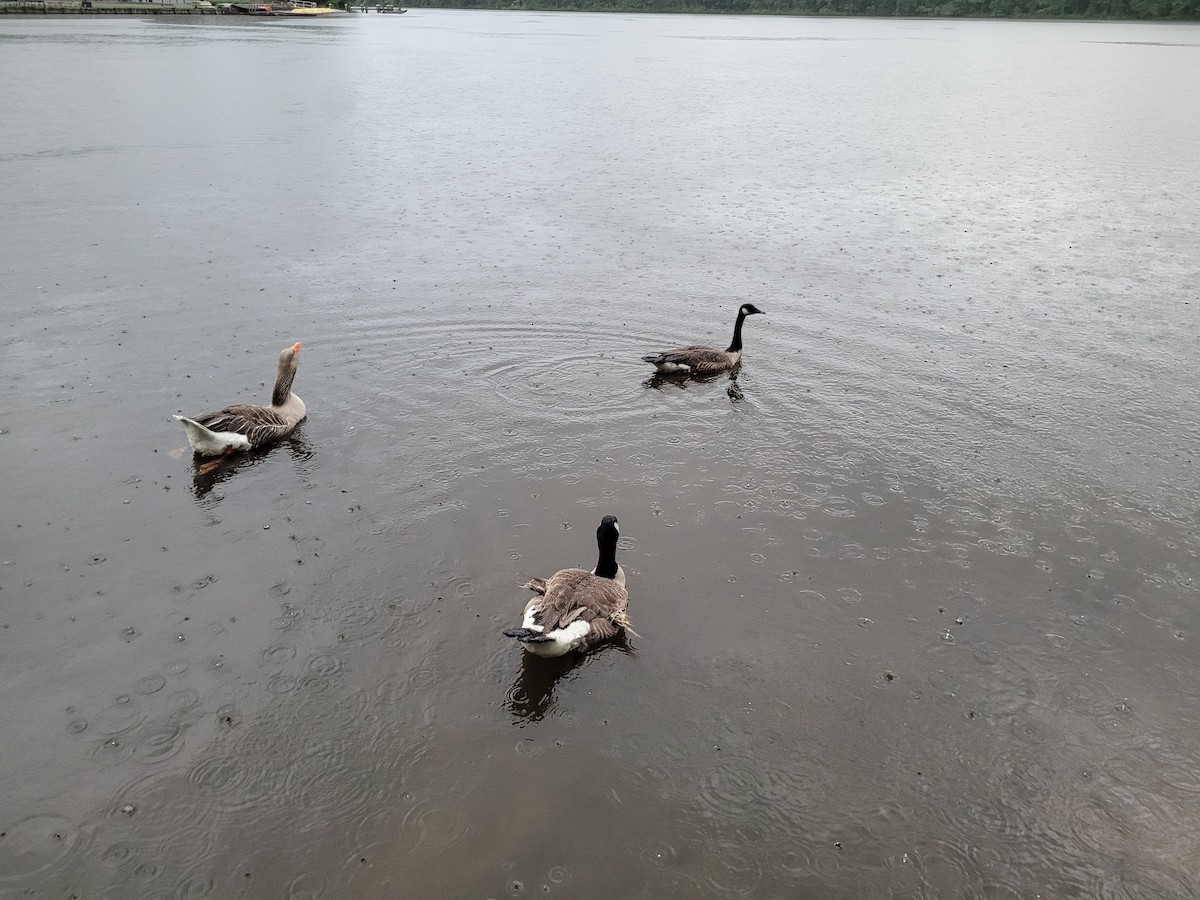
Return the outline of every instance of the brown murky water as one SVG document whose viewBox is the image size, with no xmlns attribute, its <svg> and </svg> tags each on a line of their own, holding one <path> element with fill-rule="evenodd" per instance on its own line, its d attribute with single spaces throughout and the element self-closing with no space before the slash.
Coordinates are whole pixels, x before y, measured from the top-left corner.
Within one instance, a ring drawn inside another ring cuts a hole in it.
<svg viewBox="0 0 1200 900">
<path fill-rule="evenodd" d="M 414 12 L 316 23 L 0 20 L 0 379 L 3 522 L 0 541 L 0 895 L 91 898 L 782 897 L 1189 898 L 1200 892 L 1200 642 L 1196 235 L 1200 229 L 1200 28 L 1174 25 L 849 21 Z M 594 559 L 594 526 L 607 512 L 619 515 L 637 637 L 578 663 L 538 664 L 501 635 L 526 602 L 519 581 Z M 278 349 L 297 339 L 305 343 L 297 385 L 311 416 L 292 441 L 197 476 L 172 413 L 267 397 Z M 657 385 L 638 357 L 676 342 L 727 340 L 736 306 L 748 299 L 769 313 L 746 324 L 746 362 L 737 378 Z"/>
</svg>

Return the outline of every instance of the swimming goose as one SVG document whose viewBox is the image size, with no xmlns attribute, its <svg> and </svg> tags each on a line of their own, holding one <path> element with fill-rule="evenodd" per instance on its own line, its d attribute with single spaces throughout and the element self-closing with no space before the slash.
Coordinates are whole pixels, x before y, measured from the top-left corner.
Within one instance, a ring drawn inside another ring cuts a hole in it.
<svg viewBox="0 0 1200 900">
<path fill-rule="evenodd" d="M 231 405 L 221 410 L 192 418 L 175 415 L 185 428 L 192 450 L 203 456 L 217 456 L 261 447 L 287 436 L 306 418 L 305 403 L 291 389 L 297 370 L 301 343 L 297 342 L 280 352 L 277 375 L 270 407 L 242 404 Z"/>
<path fill-rule="evenodd" d="M 663 374 L 678 374 L 683 373 L 699 375 L 712 374 L 731 369 L 739 364 L 742 354 L 742 325 L 747 316 L 764 312 L 752 304 L 743 304 L 738 312 L 731 344 L 725 351 L 702 345 L 694 345 L 668 350 L 656 355 L 641 357 L 645 361 L 651 363 Z"/>
<path fill-rule="evenodd" d="M 522 627 L 504 630 L 504 635 L 518 639 L 529 653 L 544 657 L 558 657 L 576 649 L 583 650 L 617 635 L 621 628 L 629 628 L 624 570 L 615 562 L 619 530 L 616 517 L 604 516 L 596 532 L 599 555 L 597 566 L 591 572 L 575 568 L 560 570 L 548 579 L 535 578 L 524 586 L 538 594 L 526 604 Z"/>
</svg>

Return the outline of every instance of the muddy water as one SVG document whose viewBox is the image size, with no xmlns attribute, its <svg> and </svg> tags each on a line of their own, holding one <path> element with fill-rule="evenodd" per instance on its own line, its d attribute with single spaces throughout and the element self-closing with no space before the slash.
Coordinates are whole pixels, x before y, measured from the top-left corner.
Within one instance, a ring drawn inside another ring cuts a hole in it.
<svg viewBox="0 0 1200 900">
<path fill-rule="evenodd" d="M 0 583 L 0 895 L 103 897 L 1026 897 L 1185 898 L 1200 892 L 1200 613 L 1197 580 L 1196 210 L 1200 208 L 1200 32 L 1194 26 L 850 21 L 414 12 L 309 23 L 0 21 L 0 288 L 2 520 Z M 519 581 L 594 559 L 594 528 L 605 512 L 618 515 L 637 637 L 578 662 L 532 663 L 502 633 L 525 603 Z M 304 341 L 297 386 L 311 417 L 289 442 L 199 473 L 170 414 L 267 397 L 279 348 Z M 742 372 L 703 383 L 655 383 L 638 357 L 676 342 L 727 341 L 737 304 L 749 299 L 768 312 L 748 321 Z"/>
</svg>

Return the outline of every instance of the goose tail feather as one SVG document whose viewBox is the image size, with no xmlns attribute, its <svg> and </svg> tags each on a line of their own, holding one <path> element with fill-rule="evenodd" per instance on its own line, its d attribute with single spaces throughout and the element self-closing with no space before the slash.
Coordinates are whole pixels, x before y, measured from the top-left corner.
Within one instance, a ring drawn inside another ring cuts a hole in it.
<svg viewBox="0 0 1200 900">
<path fill-rule="evenodd" d="M 553 641 L 554 639 L 531 629 L 518 627 L 506 629 L 503 633 L 506 637 L 514 638 L 524 643 L 544 643 Z"/>
<path fill-rule="evenodd" d="M 243 435 L 220 433 L 215 432 L 196 421 L 180 415 L 173 417 L 182 424 L 186 431 L 189 443 L 194 451 L 203 455 L 213 456 L 222 454 L 231 449 L 248 447 L 249 443 Z"/>
</svg>

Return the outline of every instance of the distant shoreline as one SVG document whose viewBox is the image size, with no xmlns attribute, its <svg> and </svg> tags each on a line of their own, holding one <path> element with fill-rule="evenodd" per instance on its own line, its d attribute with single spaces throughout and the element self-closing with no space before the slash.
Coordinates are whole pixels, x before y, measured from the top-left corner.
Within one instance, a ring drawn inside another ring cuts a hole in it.
<svg viewBox="0 0 1200 900">
<path fill-rule="evenodd" d="M 60 18 L 66 16 L 158 15 L 219 15 L 224 12 L 217 8 L 181 6 L 177 7 L 160 4 L 126 4 L 99 7 L 85 8 L 78 4 L 71 5 L 30 3 L 16 4 L 0 4 L 0 15 L 12 15 L 35 16 L 50 18 Z"/>
<path fill-rule="evenodd" d="M 194 16 L 219 16 L 246 17 L 244 13 L 212 4 L 198 5 L 186 2 L 176 3 L 153 0 L 149 2 L 130 2 L 126 0 L 0 0 L 0 14 L 35 16 L 54 18 L 66 16 L 111 16 L 115 15 L 138 16 Z M 276 0 L 275 7 L 277 11 L 289 11 L 293 5 L 289 0 Z M 298 21 L 316 17 L 300 15 L 276 15 L 270 17 Z M 242 0 L 246 3 L 271 5 L 271 0 Z M 337 10 L 338 14 L 349 12 Z M 332 15 L 326 11 L 325 16 Z"/>
<path fill-rule="evenodd" d="M 924 0 L 857 0 L 875 6 L 873 11 L 848 11 L 826 7 L 817 10 L 766 8 L 717 8 L 736 4 L 738 0 L 699 0 L 709 5 L 691 6 L 684 0 L 675 5 L 661 0 L 633 0 L 630 7 L 573 5 L 530 2 L 526 0 L 484 0 L 471 6 L 443 5 L 408 8 L 459 11 L 571 12 L 737 16 L 749 15 L 804 18 L 934 19 L 974 21 L 1046 21 L 1108 23 L 1194 23 L 1200 20 L 1200 0 L 1195 0 L 1197 10 L 1193 15 L 1165 16 L 1141 16 L 1127 15 L 1097 16 L 1094 12 L 1077 14 L 1036 11 L 990 15 L 976 11 L 957 14 L 940 11 L 922 12 L 908 9 Z M 216 16 L 229 14 L 226 9 L 152 2 L 96 4 L 86 9 L 76 0 L 22 0 L 11 2 L 0 1 L 0 14 L 48 17 L 134 15 Z M 1018 2 L 1022 0 L 977 0 L 972 5 Z M 1069 0 L 1048 0 L 1047 7 L 1065 8 Z M 902 9 L 899 13 L 878 11 L 880 3 Z M 789 0 L 796 6 L 824 2 L 820 0 Z M 356 4 L 345 14 L 363 14 Z M 1111 5 L 1123 5 L 1126 0 L 1112 0 Z M 847 7 L 857 1 L 848 0 Z M 757 0 L 742 0 L 751 4 Z"/>
<path fill-rule="evenodd" d="M 991 21 L 1140 22 L 1200 22 L 1200 0 L 1173 0 L 1173 7 L 1191 7 L 1182 15 L 1136 15 L 1130 9 L 1131 5 L 1142 5 L 1149 0 L 783 0 L 587 0 L 558 3 L 553 0 L 480 0 L 469 5 L 441 4 L 436 2 L 411 9 L 488 10 L 554 12 L 596 12 L 699 15 L 743 15 L 818 18 L 937 19 Z M 998 9 L 1008 8 L 1009 12 L 982 12 L 987 8 Z M 1103 5 L 1111 14 L 1098 13 L 1097 7 Z M 1078 12 L 1065 11 L 1069 5 Z M 961 12 L 949 12 L 955 7 Z"/>
</svg>

